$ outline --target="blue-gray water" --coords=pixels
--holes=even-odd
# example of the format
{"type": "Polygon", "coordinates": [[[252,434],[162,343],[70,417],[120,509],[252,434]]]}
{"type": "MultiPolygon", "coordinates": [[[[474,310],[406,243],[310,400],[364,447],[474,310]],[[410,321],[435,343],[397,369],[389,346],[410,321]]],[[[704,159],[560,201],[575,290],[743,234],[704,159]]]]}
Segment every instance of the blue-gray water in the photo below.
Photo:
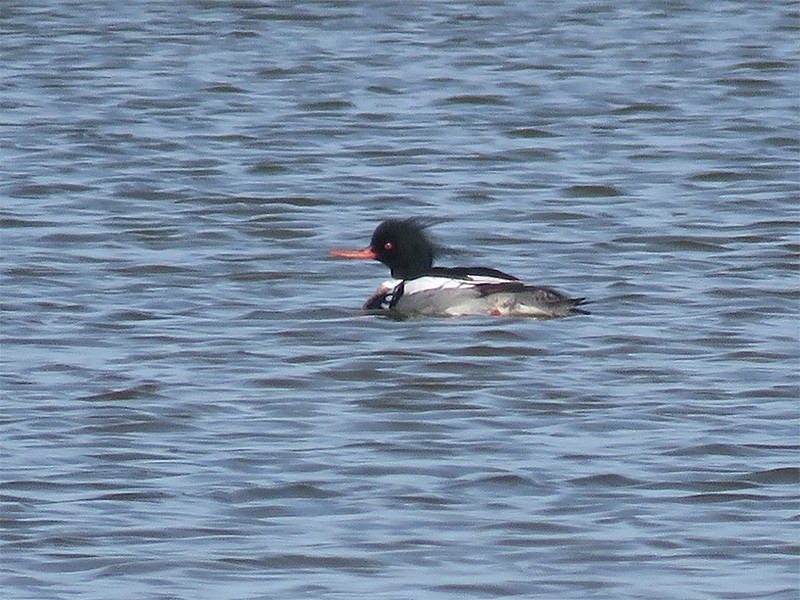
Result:
{"type": "Polygon", "coordinates": [[[4,1],[0,7],[2,405],[0,447],[3,599],[541,598],[794,599],[800,594],[800,410],[798,406],[798,206],[800,5],[792,1],[492,2],[4,1]],[[469,318],[396,321],[359,313],[358,306],[388,274],[381,264],[337,261],[324,253],[330,247],[363,247],[381,219],[408,215],[436,218],[433,234],[453,250],[441,264],[483,264],[593,300],[591,315],[559,320],[469,318]]]}

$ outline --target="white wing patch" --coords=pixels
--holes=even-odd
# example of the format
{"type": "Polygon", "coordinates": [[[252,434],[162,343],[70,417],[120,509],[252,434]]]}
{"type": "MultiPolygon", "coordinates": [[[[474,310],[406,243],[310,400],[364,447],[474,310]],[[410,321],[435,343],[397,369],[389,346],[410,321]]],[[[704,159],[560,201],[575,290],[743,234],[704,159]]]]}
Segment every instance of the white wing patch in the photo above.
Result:
{"type": "Polygon", "coordinates": [[[456,278],[430,275],[432,276],[424,276],[405,281],[404,290],[404,295],[411,295],[422,292],[427,292],[443,290],[461,290],[473,288],[478,285],[485,284],[510,283],[508,279],[489,276],[473,275],[469,275],[462,278],[456,278]]]}

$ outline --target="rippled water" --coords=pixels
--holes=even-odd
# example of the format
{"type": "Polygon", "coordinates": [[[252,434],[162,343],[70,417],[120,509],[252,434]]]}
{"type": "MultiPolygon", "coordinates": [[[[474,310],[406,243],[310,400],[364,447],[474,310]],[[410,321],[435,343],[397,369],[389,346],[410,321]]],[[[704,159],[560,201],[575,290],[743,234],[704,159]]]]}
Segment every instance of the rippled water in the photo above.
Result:
{"type": "Polygon", "coordinates": [[[196,2],[5,2],[0,10],[2,160],[0,164],[2,268],[1,562],[3,598],[672,598],[797,598],[800,591],[798,237],[798,37],[800,8],[796,2],[325,2],[196,2]],[[484,318],[391,320],[359,313],[358,307],[388,273],[381,265],[335,261],[324,253],[330,247],[363,247],[379,220],[408,214],[434,218],[434,235],[452,250],[441,264],[484,264],[593,300],[591,315],[548,321],[484,318]]]}

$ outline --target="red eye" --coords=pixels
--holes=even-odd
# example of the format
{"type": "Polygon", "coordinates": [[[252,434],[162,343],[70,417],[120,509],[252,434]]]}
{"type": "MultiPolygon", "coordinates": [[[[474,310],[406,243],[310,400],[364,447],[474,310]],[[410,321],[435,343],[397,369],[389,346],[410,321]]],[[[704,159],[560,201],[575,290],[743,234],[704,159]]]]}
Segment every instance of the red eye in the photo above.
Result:
{"type": "Polygon", "coordinates": [[[383,247],[386,251],[389,251],[393,249],[394,248],[394,244],[391,242],[386,242],[383,247]]]}

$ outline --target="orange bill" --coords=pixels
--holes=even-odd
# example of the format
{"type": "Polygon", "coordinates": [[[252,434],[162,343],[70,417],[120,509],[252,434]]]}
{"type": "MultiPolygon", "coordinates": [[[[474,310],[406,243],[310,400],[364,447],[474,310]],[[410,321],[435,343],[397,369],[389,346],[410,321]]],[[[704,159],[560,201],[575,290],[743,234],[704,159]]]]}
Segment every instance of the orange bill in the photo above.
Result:
{"type": "Polygon", "coordinates": [[[376,259],[377,256],[373,249],[369,247],[361,250],[350,251],[346,250],[329,250],[328,253],[337,257],[355,259],[376,259]]]}

